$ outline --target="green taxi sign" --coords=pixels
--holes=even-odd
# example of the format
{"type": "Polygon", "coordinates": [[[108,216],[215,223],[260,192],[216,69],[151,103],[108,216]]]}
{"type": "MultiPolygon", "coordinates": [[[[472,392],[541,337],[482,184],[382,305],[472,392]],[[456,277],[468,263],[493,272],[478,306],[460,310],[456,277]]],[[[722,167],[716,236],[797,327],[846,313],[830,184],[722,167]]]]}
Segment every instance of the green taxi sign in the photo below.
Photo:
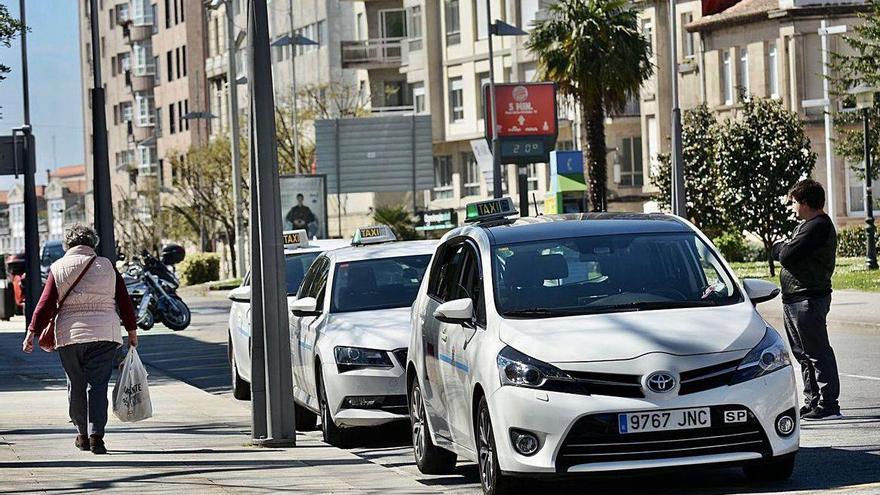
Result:
{"type": "Polygon", "coordinates": [[[503,198],[488,200],[475,203],[471,203],[466,206],[466,217],[465,222],[478,222],[501,219],[518,214],[518,212],[514,207],[512,200],[508,197],[503,198]]]}
{"type": "Polygon", "coordinates": [[[354,234],[352,240],[352,245],[359,245],[376,244],[395,241],[398,240],[392,229],[386,225],[378,225],[376,226],[362,227],[357,229],[354,234]]]}
{"type": "Polygon", "coordinates": [[[283,244],[285,249],[295,249],[308,247],[309,244],[307,231],[303,229],[296,230],[284,231],[282,234],[283,244]]]}

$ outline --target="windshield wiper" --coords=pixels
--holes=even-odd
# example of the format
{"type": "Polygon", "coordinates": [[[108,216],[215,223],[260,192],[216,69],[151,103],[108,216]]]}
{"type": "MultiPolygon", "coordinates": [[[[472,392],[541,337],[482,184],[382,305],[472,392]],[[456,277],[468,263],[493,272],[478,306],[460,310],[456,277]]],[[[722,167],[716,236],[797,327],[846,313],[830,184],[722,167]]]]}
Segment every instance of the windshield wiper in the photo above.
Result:
{"type": "Polygon", "coordinates": [[[536,318],[548,317],[563,316],[569,314],[571,314],[564,311],[554,310],[543,308],[525,308],[527,309],[522,309],[504,312],[504,316],[513,317],[538,317],[536,318]]]}
{"type": "Polygon", "coordinates": [[[690,300],[688,301],[639,301],[599,307],[594,309],[587,307],[585,312],[594,313],[600,313],[624,311],[634,311],[664,309],[669,309],[695,307],[706,307],[718,305],[716,301],[710,300],[706,300],[694,301],[690,300]]]}

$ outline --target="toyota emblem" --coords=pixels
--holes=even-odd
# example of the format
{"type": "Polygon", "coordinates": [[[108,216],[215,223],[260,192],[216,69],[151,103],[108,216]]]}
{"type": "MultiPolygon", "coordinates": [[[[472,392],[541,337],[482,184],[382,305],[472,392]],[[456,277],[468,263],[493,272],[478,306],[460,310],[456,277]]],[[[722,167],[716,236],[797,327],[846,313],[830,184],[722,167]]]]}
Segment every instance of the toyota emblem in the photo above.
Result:
{"type": "Polygon", "coordinates": [[[646,382],[647,386],[652,392],[659,393],[666,393],[671,391],[675,386],[675,378],[671,373],[662,371],[660,372],[655,372],[648,376],[646,382]]]}

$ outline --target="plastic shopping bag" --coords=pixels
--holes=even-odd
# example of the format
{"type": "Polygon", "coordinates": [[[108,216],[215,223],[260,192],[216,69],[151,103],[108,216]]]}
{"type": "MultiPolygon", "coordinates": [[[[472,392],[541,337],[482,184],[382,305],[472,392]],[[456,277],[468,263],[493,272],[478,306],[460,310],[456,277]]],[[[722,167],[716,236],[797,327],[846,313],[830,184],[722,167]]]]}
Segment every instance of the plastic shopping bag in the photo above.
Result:
{"type": "Polygon", "coordinates": [[[113,413],[120,420],[124,422],[137,422],[152,417],[152,409],[147,380],[148,374],[138,355],[136,348],[131,347],[123,362],[123,366],[113,390],[113,413]]]}

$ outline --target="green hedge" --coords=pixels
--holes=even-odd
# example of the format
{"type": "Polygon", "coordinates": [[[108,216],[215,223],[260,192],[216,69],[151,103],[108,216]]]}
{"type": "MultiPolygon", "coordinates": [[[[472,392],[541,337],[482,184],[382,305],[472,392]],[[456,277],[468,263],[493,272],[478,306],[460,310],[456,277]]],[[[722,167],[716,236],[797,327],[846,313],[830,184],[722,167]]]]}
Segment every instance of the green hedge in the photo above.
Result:
{"type": "Polygon", "coordinates": [[[215,281],[219,280],[220,266],[220,256],[216,253],[197,253],[193,254],[188,254],[183,261],[179,264],[177,269],[182,285],[186,286],[215,281]]]}
{"type": "Polygon", "coordinates": [[[866,255],[866,234],[864,226],[856,226],[838,230],[838,237],[837,256],[842,257],[857,257],[866,255]]]}
{"type": "Polygon", "coordinates": [[[729,262],[742,262],[761,261],[766,259],[763,248],[759,245],[747,241],[743,234],[736,232],[727,232],[711,240],[721,253],[724,258],[729,262]]]}

